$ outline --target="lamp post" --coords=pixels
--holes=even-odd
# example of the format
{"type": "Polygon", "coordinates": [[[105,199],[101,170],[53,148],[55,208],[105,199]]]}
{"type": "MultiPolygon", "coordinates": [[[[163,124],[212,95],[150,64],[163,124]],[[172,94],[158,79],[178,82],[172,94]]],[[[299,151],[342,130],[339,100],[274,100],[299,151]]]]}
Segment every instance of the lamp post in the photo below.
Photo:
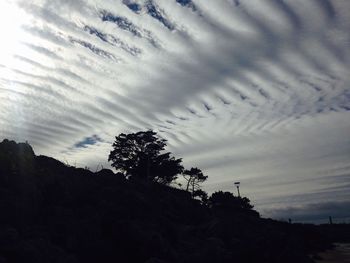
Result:
{"type": "Polygon", "coordinates": [[[238,197],[240,197],[240,191],[239,190],[240,182],[234,182],[235,187],[236,186],[238,194],[238,197]]]}

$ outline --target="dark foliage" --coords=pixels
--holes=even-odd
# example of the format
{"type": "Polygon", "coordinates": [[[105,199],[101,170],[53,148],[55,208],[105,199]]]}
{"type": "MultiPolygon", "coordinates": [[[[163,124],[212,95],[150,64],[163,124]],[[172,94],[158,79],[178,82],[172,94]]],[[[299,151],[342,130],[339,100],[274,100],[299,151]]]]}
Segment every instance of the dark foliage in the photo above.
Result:
{"type": "Polygon", "coordinates": [[[199,198],[201,200],[202,204],[207,204],[208,200],[208,194],[204,191],[201,189],[197,189],[199,190],[195,190],[192,194],[192,197],[195,198],[199,198]]]}
{"type": "Polygon", "coordinates": [[[193,197],[198,196],[205,197],[203,191],[199,191],[200,189],[200,183],[202,183],[207,180],[208,176],[205,176],[200,169],[196,167],[197,168],[192,168],[189,170],[185,170],[183,173],[183,177],[187,180],[186,191],[190,191],[193,197]]]}
{"type": "MultiPolygon", "coordinates": [[[[307,255],[314,250],[324,249],[331,243],[320,234],[318,227],[311,225],[297,225],[263,219],[249,211],[255,211],[248,207],[249,200],[240,200],[228,194],[215,194],[210,199],[211,205],[204,205],[199,201],[191,198],[190,193],[136,177],[127,181],[122,174],[115,174],[107,169],[94,174],[88,170],[69,167],[52,158],[44,156],[35,156],[31,147],[27,144],[19,144],[9,141],[3,141],[0,145],[0,262],[13,263],[21,262],[46,263],[138,262],[177,262],[181,263],[230,262],[313,262],[307,255]],[[237,201],[240,205],[232,204],[237,201]]],[[[334,241],[337,237],[331,237],[330,241],[334,241]]],[[[322,231],[332,233],[330,229],[322,231]]]]}
{"type": "Polygon", "coordinates": [[[227,192],[217,191],[219,192],[214,192],[211,196],[209,200],[211,206],[214,207],[221,207],[226,209],[243,210],[251,210],[254,206],[250,204],[250,200],[246,197],[238,197],[234,196],[231,192],[227,192]]]}
{"type": "Polygon", "coordinates": [[[110,153],[108,160],[112,162],[112,166],[124,173],[125,177],[137,177],[152,180],[164,184],[168,184],[177,178],[178,174],[182,173],[184,168],[181,164],[181,159],[177,159],[171,156],[169,152],[161,153],[164,151],[166,144],[166,140],[158,138],[155,132],[150,130],[148,131],[144,131],[128,134],[121,134],[117,136],[115,141],[113,144],[113,149],[110,153]]]}

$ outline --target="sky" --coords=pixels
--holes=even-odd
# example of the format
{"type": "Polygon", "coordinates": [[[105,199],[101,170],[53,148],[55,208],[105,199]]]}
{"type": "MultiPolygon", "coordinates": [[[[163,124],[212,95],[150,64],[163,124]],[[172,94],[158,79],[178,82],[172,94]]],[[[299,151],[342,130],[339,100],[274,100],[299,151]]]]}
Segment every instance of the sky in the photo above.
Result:
{"type": "Polygon", "coordinates": [[[70,165],[89,168],[93,171],[109,166],[107,159],[115,136],[122,132],[126,133],[152,129],[169,142],[166,149],[182,160],[185,168],[198,167],[209,177],[203,188],[210,193],[219,190],[236,192],[233,182],[241,181],[241,194],[248,197],[263,216],[279,219],[291,218],[295,221],[321,222],[331,216],[336,220],[350,220],[350,65],[350,0],[160,0],[31,0],[0,0],[0,30],[2,37],[0,44],[0,139],[6,138],[30,143],[37,154],[52,156],[70,165]]]}

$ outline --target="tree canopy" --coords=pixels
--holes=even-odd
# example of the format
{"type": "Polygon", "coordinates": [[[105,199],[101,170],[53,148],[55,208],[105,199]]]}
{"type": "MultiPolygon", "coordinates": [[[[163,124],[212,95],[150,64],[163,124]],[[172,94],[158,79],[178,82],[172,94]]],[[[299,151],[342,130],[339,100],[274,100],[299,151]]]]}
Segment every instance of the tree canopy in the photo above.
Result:
{"type": "Polygon", "coordinates": [[[112,166],[123,173],[125,177],[135,177],[149,179],[160,183],[167,184],[171,183],[172,181],[176,179],[178,174],[182,173],[184,168],[181,164],[182,160],[171,156],[171,152],[164,152],[167,141],[156,136],[156,132],[149,130],[147,131],[142,131],[135,133],[126,134],[122,133],[115,138],[115,142],[113,144],[113,150],[110,152],[108,160],[112,162],[112,166]]]}
{"type": "Polygon", "coordinates": [[[210,203],[212,207],[221,207],[230,208],[238,210],[241,209],[245,210],[249,210],[253,209],[254,206],[250,204],[250,200],[246,197],[238,197],[234,196],[231,192],[229,192],[218,191],[213,193],[209,199],[209,203],[210,203]]]}
{"type": "Polygon", "coordinates": [[[204,182],[208,177],[209,176],[205,176],[200,169],[196,167],[194,169],[193,166],[190,170],[186,170],[183,172],[183,176],[187,182],[186,187],[186,191],[190,191],[191,192],[193,197],[194,197],[196,193],[202,193],[196,191],[200,190],[200,183],[204,182]]]}

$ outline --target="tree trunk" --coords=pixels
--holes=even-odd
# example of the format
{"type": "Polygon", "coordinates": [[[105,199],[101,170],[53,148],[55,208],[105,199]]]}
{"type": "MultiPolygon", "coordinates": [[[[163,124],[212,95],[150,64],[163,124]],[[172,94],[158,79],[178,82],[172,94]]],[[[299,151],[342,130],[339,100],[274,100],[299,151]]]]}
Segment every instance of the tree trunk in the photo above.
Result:
{"type": "Polygon", "coordinates": [[[189,191],[190,181],[191,183],[191,176],[188,180],[186,188],[186,191],[189,191]]]}

